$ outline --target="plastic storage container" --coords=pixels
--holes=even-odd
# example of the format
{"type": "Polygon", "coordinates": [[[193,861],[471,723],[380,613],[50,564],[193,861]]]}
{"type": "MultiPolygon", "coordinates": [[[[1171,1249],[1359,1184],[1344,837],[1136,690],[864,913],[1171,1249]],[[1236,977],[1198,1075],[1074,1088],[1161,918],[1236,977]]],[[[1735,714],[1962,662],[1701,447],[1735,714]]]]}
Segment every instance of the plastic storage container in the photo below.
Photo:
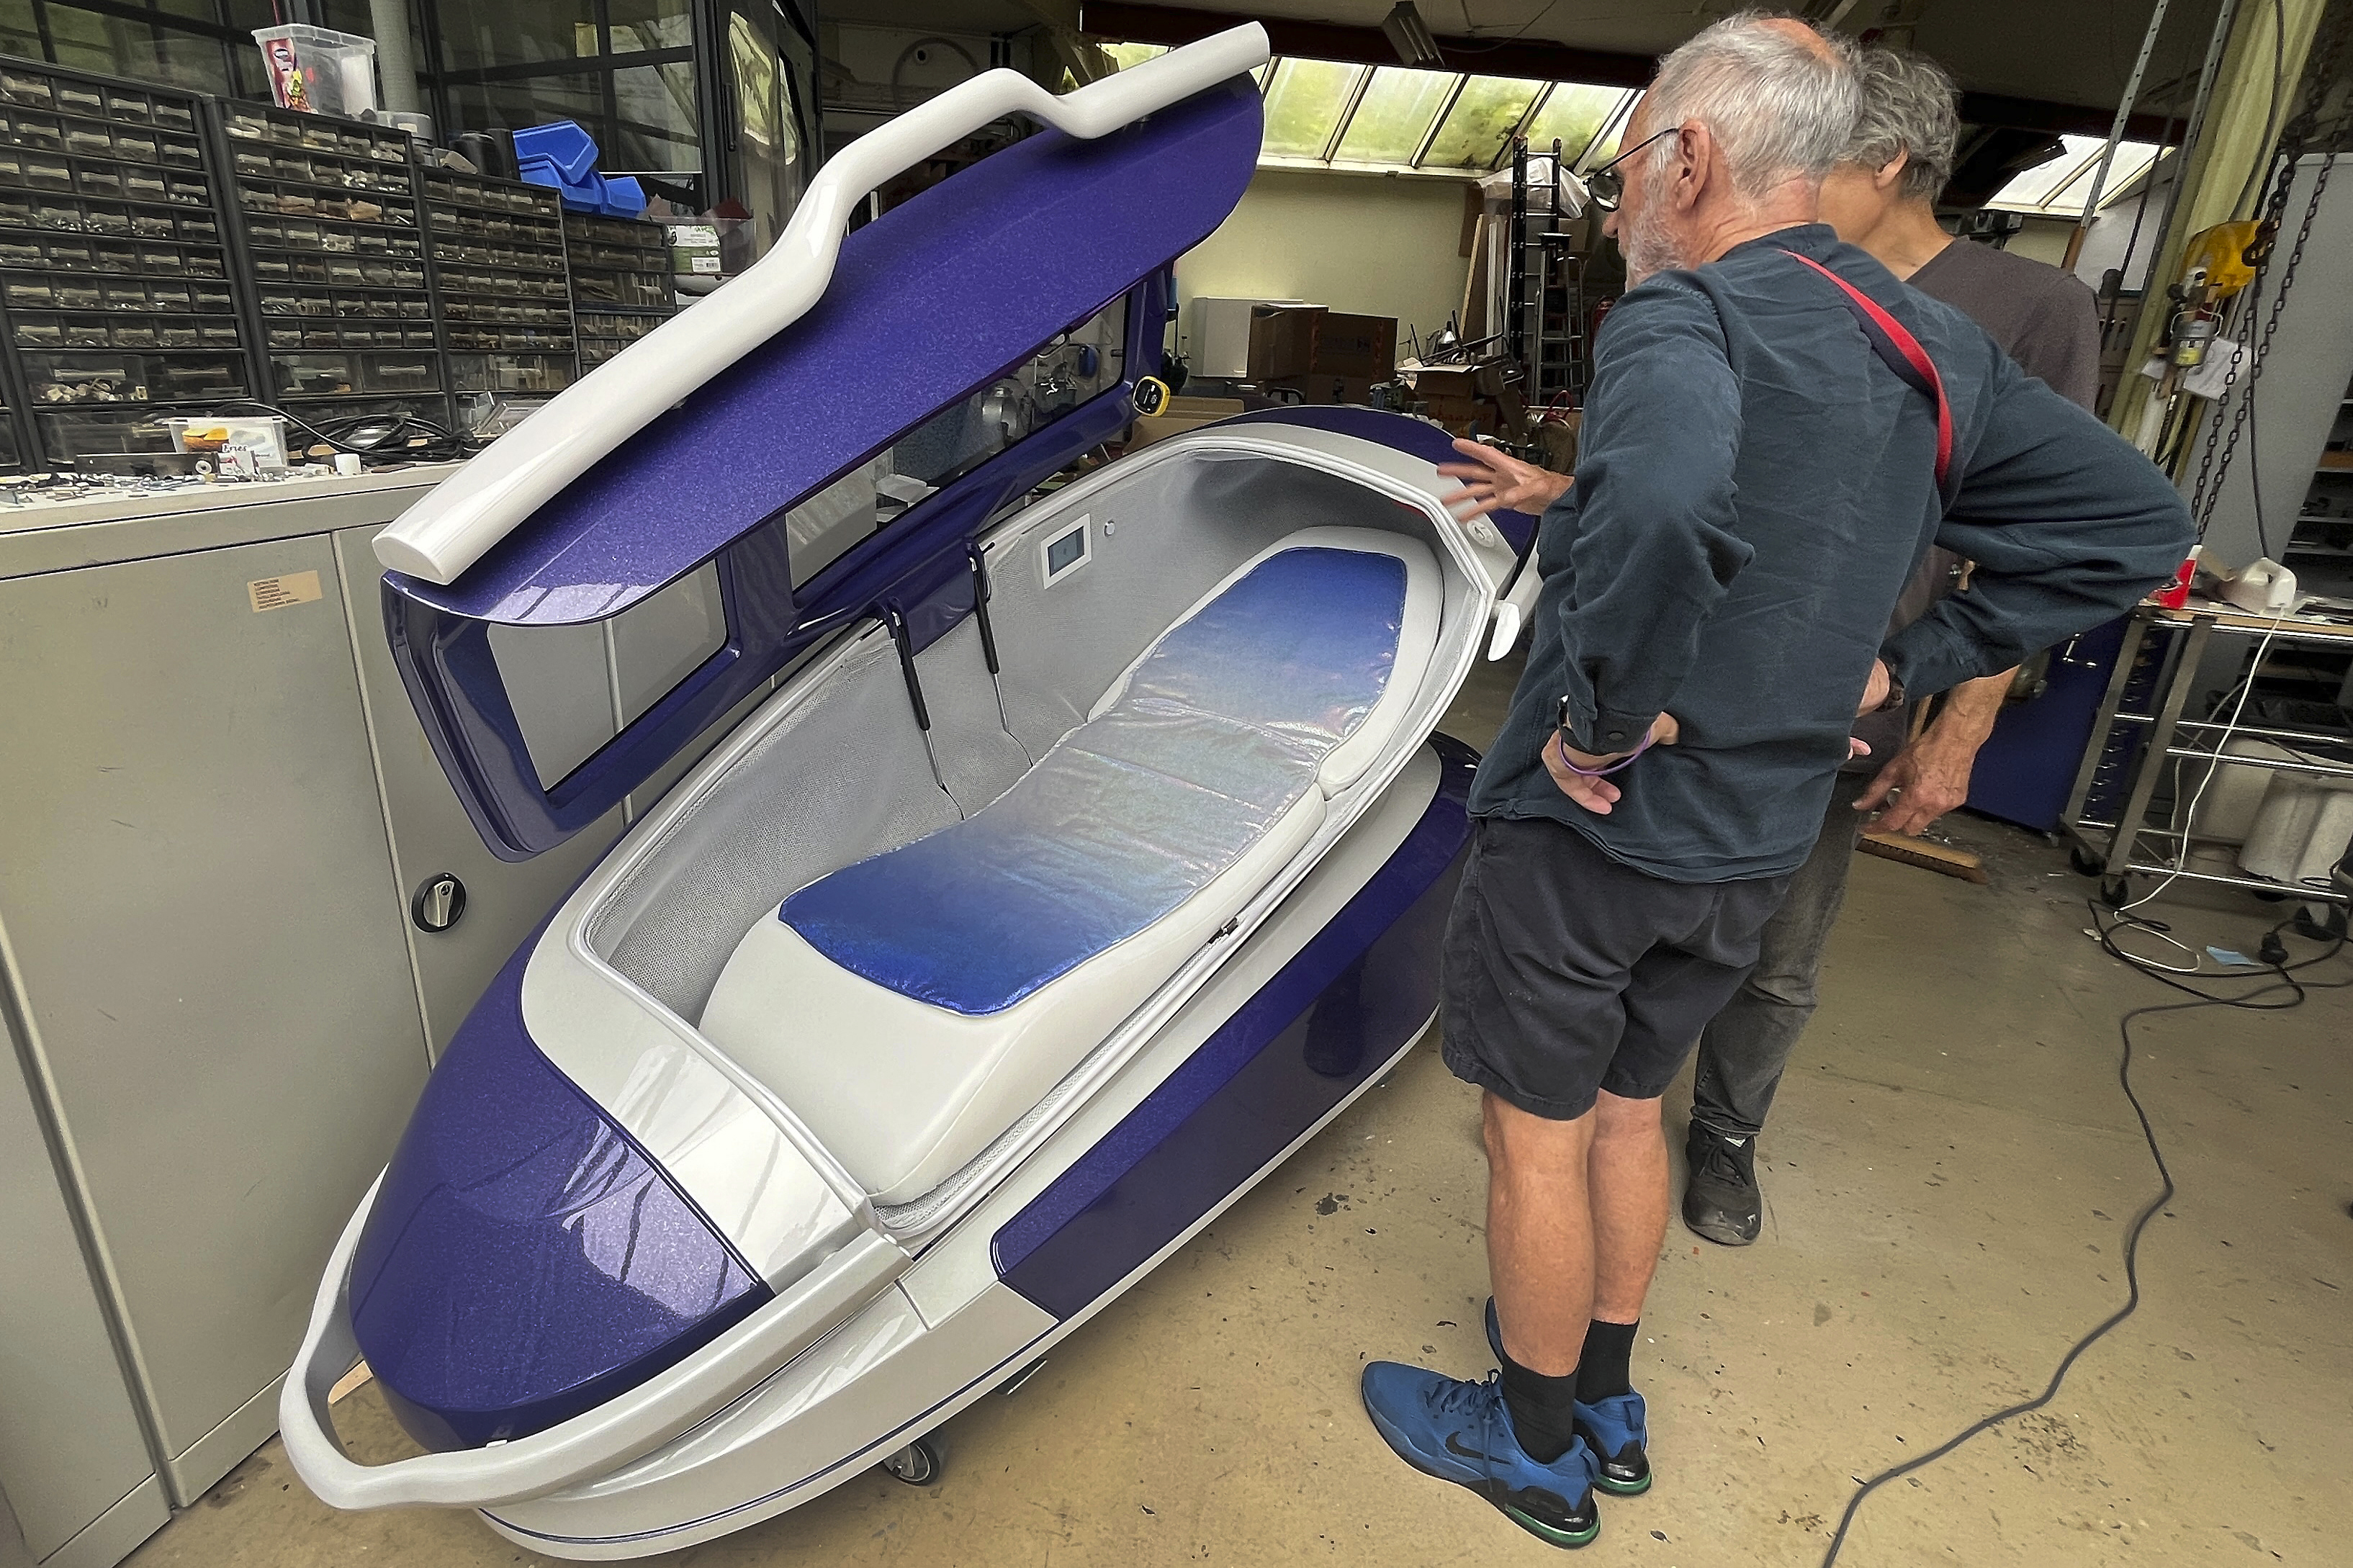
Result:
{"type": "Polygon", "coordinates": [[[639,182],[629,176],[607,177],[595,168],[599,153],[594,139],[575,121],[562,121],[513,132],[513,142],[522,179],[556,191],[567,212],[590,213],[618,218],[635,218],[643,213],[648,203],[639,182]]]}
{"type": "Polygon", "coordinates": [[[281,108],[353,118],[374,111],[377,106],[374,70],[375,42],[370,38],[306,24],[292,24],[255,30],[253,36],[262,51],[266,71],[276,103],[281,108]]]}
{"type": "Polygon", "coordinates": [[[234,447],[250,454],[257,469],[278,470],[286,468],[285,418],[275,416],[196,416],[167,418],[162,422],[171,435],[175,452],[215,455],[234,447]]]}

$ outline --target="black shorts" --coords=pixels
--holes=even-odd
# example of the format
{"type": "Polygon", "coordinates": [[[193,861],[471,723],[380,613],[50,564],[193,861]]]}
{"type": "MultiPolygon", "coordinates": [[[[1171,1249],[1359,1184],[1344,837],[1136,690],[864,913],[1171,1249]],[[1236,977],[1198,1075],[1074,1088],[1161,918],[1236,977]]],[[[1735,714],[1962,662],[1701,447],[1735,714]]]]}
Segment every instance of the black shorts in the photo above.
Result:
{"type": "Polygon", "coordinates": [[[1627,1099],[1657,1098],[1671,1083],[1707,1023],[1727,1003],[1757,959],[1761,930],[1782,900],[1788,877],[1697,884],[1669,881],[1624,867],[1572,827],[1549,819],[1482,818],[1443,942],[1443,1058],[1452,1072],[1535,1116],[1571,1121],[1592,1108],[1599,1089],[1627,1099]]]}

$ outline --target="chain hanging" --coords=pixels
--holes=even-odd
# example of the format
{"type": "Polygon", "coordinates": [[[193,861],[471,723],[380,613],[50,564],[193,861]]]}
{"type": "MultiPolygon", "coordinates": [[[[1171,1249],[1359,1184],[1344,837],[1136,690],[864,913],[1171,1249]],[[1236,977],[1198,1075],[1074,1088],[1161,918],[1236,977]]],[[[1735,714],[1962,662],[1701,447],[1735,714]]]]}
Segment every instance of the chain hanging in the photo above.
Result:
{"type": "Polygon", "coordinates": [[[2200,538],[2205,534],[2244,431],[2252,426],[2253,395],[2334,168],[2334,157],[2324,157],[2316,169],[2314,183],[2295,238],[2274,279],[2272,263],[2279,254],[2276,245],[2300,156],[2317,141],[2325,153],[2334,153],[2343,127],[2332,125],[2328,135],[2318,135],[2320,116],[2337,83],[2340,60],[2353,26],[2353,0],[2332,0],[2316,37],[2300,92],[2298,110],[2284,130],[2274,160],[2273,180],[2260,234],[2271,238],[2237,311],[2242,329],[2253,326],[2266,283],[2276,283],[2259,338],[2250,346],[2234,342],[2207,433],[2189,506],[2200,538]],[[2247,369],[2245,391],[2233,401],[2242,363],[2247,369]],[[2231,408],[2226,438],[2221,409],[2231,408]]]}

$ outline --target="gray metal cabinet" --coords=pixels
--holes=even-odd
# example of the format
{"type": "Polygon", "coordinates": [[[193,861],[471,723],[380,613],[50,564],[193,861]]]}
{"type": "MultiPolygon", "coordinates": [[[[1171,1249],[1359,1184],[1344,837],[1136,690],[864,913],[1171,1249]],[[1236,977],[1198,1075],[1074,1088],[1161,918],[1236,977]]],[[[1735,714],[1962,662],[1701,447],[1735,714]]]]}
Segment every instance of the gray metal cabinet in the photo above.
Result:
{"type": "Polygon", "coordinates": [[[384,1160],[427,1069],[379,795],[331,543],[312,536],[107,565],[0,584],[0,653],[10,731],[31,742],[0,752],[0,900],[28,1047],[48,1084],[71,1172],[81,1189],[175,1501],[192,1500],[275,1429],[274,1384],[300,1338],[322,1258],[384,1160]]]}
{"type": "Polygon", "coordinates": [[[166,1521],[168,1508],[68,1205],[54,1174],[52,1155],[15,1048],[0,1051],[0,1568],[39,1562],[47,1568],[106,1568],[166,1521]]]}
{"type": "MultiPolygon", "coordinates": [[[[624,826],[623,809],[533,863],[506,865],[486,851],[427,747],[385,648],[371,540],[438,472],[223,491],[172,507],[133,498],[0,515],[0,988],[10,1046],[0,1065],[0,1489],[42,1568],[105,1568],[235,1466],[274,1431],[276,1394],[334,1237],[390,1152],[427,1070],[493,973],[624,826]],[[408,906],[420,883],[447,871],[467,886],[465,915],[448,931],[419,930],[408,906]]],[[[543,695],[536,728],[590,751],[717,645],[713,584],[700,579],[659,598],[608,632],[510,638],[500,657],[543,695]]]]}

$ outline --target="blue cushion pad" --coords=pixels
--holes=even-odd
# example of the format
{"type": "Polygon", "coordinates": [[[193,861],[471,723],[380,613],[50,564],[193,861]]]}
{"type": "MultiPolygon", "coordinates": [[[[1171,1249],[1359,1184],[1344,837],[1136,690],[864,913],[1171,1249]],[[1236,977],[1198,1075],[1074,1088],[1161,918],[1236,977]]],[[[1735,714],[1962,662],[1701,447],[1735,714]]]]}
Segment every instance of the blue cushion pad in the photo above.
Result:
{"type": "Polygon", "coordinates": [[[1384,689],[1397,657],[1407,584],[1405,563],[1388,554],[1318,546],[1284,550],[1268,557],[1160,640],[1106,712],[1072,731],[1001,798],[969,819],[820,879],[786,899],[778,916],[833,963],[902,994],[970,1016],[999,1012],[1170,913],[1233,864],[1311,788],[1323,760],[1362,724],[1384,689]]]}

